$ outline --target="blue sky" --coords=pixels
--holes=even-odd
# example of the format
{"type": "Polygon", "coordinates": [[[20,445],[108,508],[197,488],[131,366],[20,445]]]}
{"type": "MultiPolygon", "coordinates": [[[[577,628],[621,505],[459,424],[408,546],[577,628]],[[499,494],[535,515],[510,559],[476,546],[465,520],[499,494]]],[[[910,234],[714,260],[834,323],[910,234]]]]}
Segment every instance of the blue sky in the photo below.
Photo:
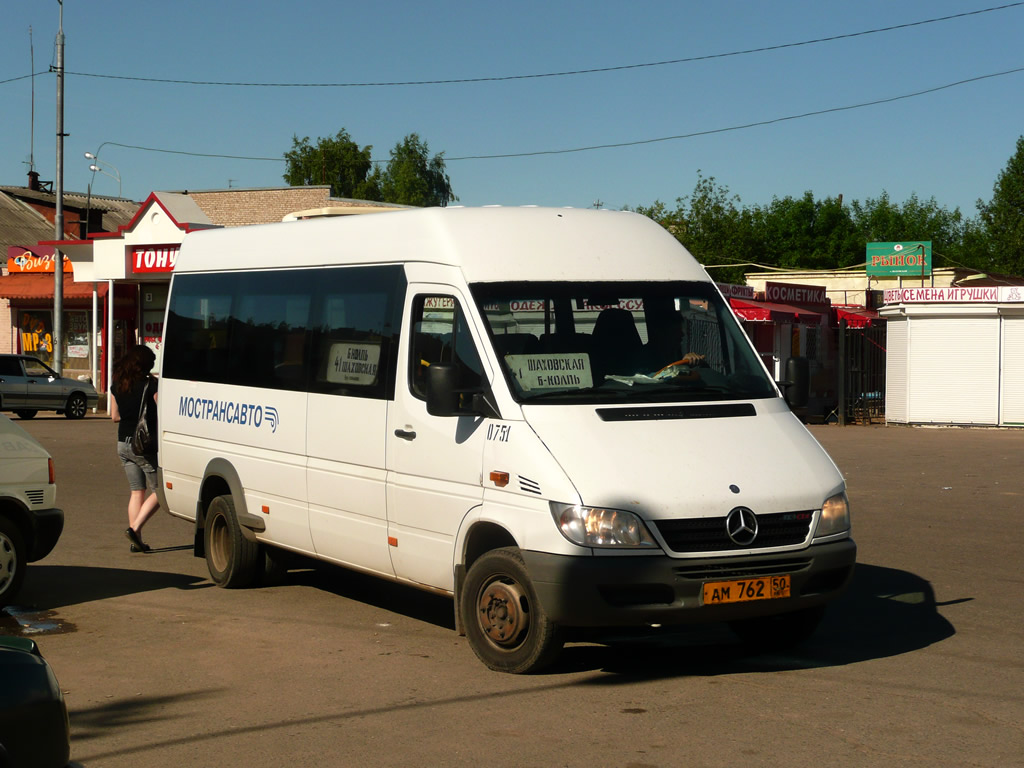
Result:
{"type": "MultiPolygon", "coordinates": [[[[141,199],[154,190],[281,186],[284,162],[204,157],[136,149],[121,145],[213,155],[282,158],[294,136],[332,136],[343,127],[379,161],[408,133],[418,132],[433,153],[443,152],[459,204],[636,207],[689,195],[700,173],[714,177],[747,205],[804,192],[862,200],[886,193],[898,203],[915,194],[974,216],[976,199],[988,199],[1024,128],[1024,70],[888,103],[698,136],[587,151],[559,151],[701,133],[897,97],[1023,67],[1024,5],[908,28],[756,53],[574,75],[442,84],[350,87],[241,87],[161,83],[115,78],[262,83],[369,83],[496,78],[624,67],[797,43],[977,11],[1005,4],[996,0],[753,1],[749,0],[471,3],[177,0],[173,3],[65,0],[65,189],[117,195],[141,199]],[[82,153],[97,150],[107,174],[92,174],[82,153]],[[501,159],[458,159],[472,156],[554,152],[501,159]]],[[[56,77],[46,71],[55,60],[58,0],[7,1],[0,30],[0,148],[0,184],[23,185],[28,171],[32,83],[30,62],[29,27],[35,46],[35,161],[43,180],[55,178],[56,77]]]]}

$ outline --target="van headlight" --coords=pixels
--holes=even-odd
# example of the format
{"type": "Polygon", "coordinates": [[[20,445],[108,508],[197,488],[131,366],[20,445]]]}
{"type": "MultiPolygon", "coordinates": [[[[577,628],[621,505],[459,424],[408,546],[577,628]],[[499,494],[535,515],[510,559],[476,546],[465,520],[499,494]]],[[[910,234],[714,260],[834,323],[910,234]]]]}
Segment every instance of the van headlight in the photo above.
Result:
{"type": "Polygon", "coordinates": [[[623,510],[591,507],[550,502],[550,507],[555,523],[562,534],[572,543],[587,547],[654,547],[658,546],[642,520],[636,514],[623,510]]]}
{"type": "Polygon", "coordinates": [[[850,527],[850,517],[849,502],[846,493],[842,492],[829,498],[823,503],[821,513],[815,533],[815,538],[829,536],[849,531],[850,527]]]}

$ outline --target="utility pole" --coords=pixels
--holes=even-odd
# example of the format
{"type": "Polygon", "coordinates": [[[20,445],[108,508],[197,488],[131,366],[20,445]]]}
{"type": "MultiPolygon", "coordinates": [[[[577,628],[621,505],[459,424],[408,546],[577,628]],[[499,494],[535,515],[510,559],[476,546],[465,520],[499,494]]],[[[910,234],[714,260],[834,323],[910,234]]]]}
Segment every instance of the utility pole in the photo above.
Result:
{"type": "MultiPolygon", "coordinates": [[[[60,8],[59,26],[56,43],[57,105],[57,134],[55,224],[55,240],[59,241],[64,240],[63,183],[64,129],[64,63],[63,0],[58,0],[60,8]]],[[[62,325],[63,303],[63,253],[56,247],[54,255],[54,310],[52,344],[53,348],[53,368],[59,374],[63,375],[63,330],[62,325]]]]}

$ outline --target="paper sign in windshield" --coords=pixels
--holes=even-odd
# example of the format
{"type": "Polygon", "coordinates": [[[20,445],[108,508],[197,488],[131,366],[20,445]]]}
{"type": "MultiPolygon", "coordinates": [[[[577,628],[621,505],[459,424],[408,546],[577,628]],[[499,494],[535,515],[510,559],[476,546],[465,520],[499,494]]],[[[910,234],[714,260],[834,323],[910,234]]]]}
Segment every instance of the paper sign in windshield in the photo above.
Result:
{"type": "Polygon", "coordinates": [[[584,389],[593,387],[593,380],[589,357],[587,353],[570,353],[566,354],[538,354],[506,355],[505,360],[523,391],[531,391],[561,389],[584,389]]]}
{"type": "Polygon", "coordinates": [[[331,345],[326,374],[327,381],[340,384],[369,386],[376,382],[379,368],[380,344],[338,342],[331,345]]]}

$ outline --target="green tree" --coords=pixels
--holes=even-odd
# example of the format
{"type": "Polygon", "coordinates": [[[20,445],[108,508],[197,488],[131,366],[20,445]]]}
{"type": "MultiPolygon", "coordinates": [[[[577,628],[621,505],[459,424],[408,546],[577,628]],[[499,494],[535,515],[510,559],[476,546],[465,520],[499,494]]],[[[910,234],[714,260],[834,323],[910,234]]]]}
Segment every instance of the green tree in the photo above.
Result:
{"type": "Polygon", "coordinates": [[[703,177],[700,172],[692,195],[677,199],[675,210],[659,201],[635,210],[660,223],[678,238],[719,281],[742,283],[753,265],[791,269],[824,270],[863,265],[866,243],[876,241],[931,240],[937,266],[963,266],[989,271],[1024,271],[1024,254],[1021,247],[1024,224],[1024,136],[1015,157],[996,185],[997,194],[990,205],[979,202],[979,208],[990,213],[988,225],[983,217],[966,219],[958,209],[949,210],[932,199],[923,200],[915,194],[903,203],[894,203],[884,190],[879,197],[844,204],[842,197],[818,199],[809,190],[800,197],[775,198],[767,205],[745,206],[713,177],[703,177]],[[993,248],[990,228],[1007,234],[999,253],[993,248]],[[1007,261],[1007,254],[1017,254],[1015,263],[1007,261]]]}
{"type": "Polygon", "coordinates": [[[453,193],[450,179],[447,173],[442,153],[429,157],[428,145],[415,132],[407,136],[391,150],[390,159],[383,173],[375,175],[384,200],[394,203],[415,206],[444,206],[458,199],[453,193]]]}
{"type": "Polygon", "coordinates": [[[764,264],[792,269],[829,269],[848,265],[858,246],[858,234],[841,197],[819,200],[808,190],[801,198],[774,198],[770,204],[755,209],[756,224],[763,249],[758,261],[764,264]]]}
{"type": "MultiPolygon", "coordinates": [[[[950,210],[942,206],[933,198],[922,200],[914,194],[901,205],[892,202],[884,191],[879,198],[869,198],[863,203],[856,201],[852,202],[853,217],[863,242],[882,242],[916,240],[931,240],[936,266],[962,266],[983,268],[984,252],[978,248],[982,243],[977,223],[969,219],[965,219],[958,208],[950,210]]],[[[862,249],[858,257],[864,258],[862,249]]]]}
{"type": "Polygon", "coordinates": [[[1009,160],[1006,167],[998,176],[993,188],[993,197],[988,203],[978,200],[977,205],[982,222],[987,232],[988,261],[992,270],[1017,275],[1024,275],[1024,135],[1017,139],[1015,154],[1009,160]]]}
{"type": "Polygon", "coordinates": [[[292,149],[285,153],[286,168],[283,178],[290,186],[330,185],[332,196],[372,200],[381,200],[380,193],[370,179],[372,146],[359,147],[351,138],[347,131],[342,129],[334,137],[318,138],[315,145],[310,143],[309,136],[300,140],[294,135],[292,149]]]}
{"type": "Polygon", "coordinates": [[[343,128],[334,137],[320,138],[312,145],[308,136],[301,139],[294,135],[292,149],[285,153],[286,168],[283,178],[290,186],[330,185],[332,196],[337,197],[389,202],[413,206],[444,206],[458,198],[454,195],[442,153],[430,157],[427,144],[414,132],[396,145],[384,170],[374,166],[371,156],[372,145],[360,147],[343,128]]]}
{"type": "Polygon", "coordinates": [[[656,220],[678,239],[701,263],[710,267],[712,277],[719,282],[743,282],[744,263],[754,261],[761,249],[756,237],[753,218],[749,210],[741,208],[739,196],[730,195],[728,188],[718,183],[714,177],[704,177],[698,170],[698,177],[692,195],[676,199],[676,209],[670,210],[663,202],[657,201],[651,206],[640,206],[635,211],[656,220]]]}

